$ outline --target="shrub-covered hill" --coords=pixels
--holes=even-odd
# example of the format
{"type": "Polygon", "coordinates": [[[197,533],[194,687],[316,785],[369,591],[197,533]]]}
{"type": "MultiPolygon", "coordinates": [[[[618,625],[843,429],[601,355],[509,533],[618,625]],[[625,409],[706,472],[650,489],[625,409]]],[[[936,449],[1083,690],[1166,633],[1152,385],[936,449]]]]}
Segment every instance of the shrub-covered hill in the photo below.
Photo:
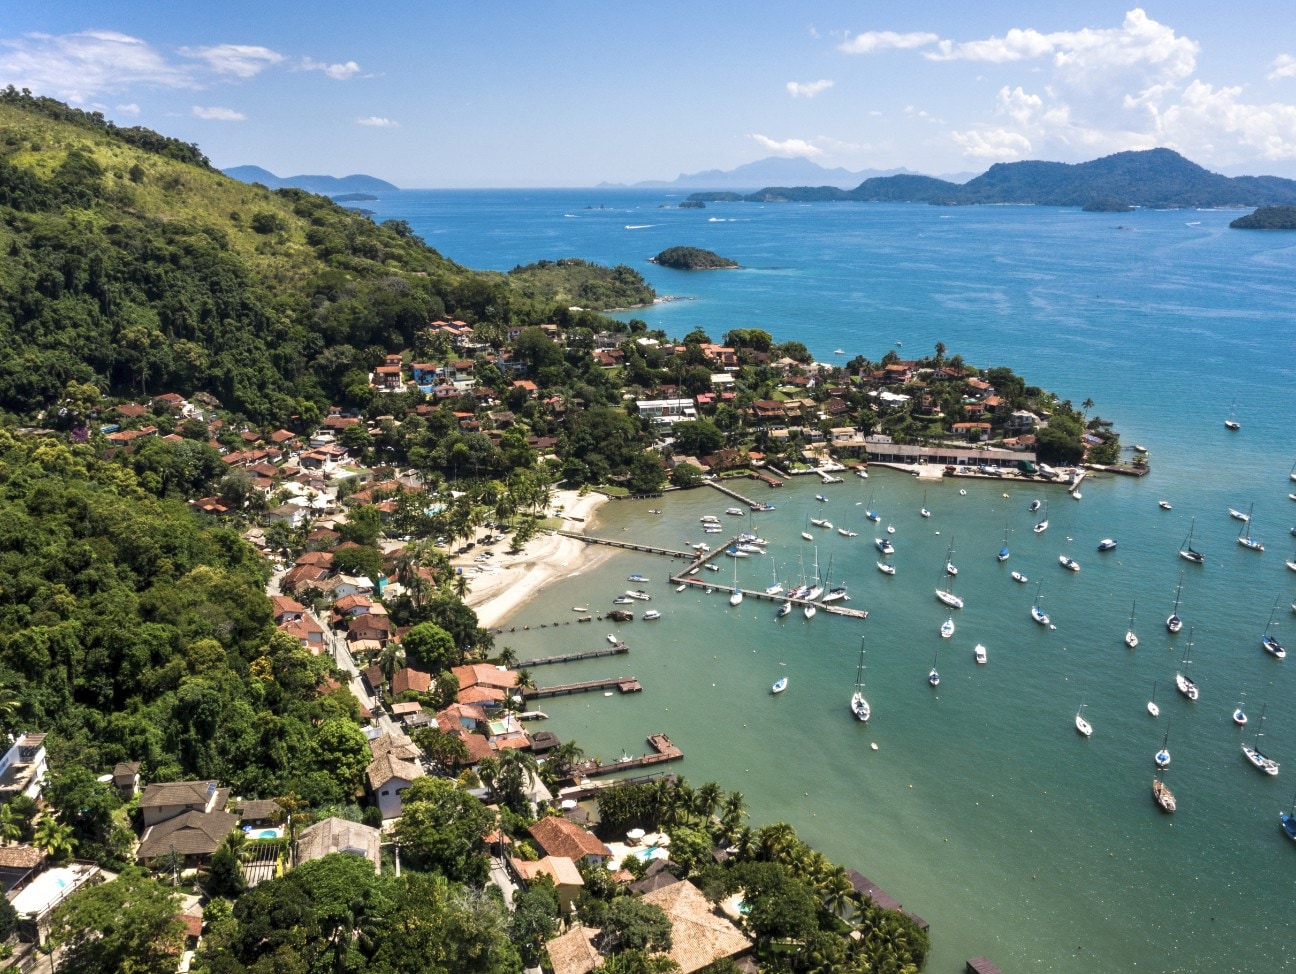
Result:
{"type": "Polygon", "coordinates": [[[387,352],[414,346],[413,336],[429,321],[447,315],[473,322],[489,319],[504,326],[553,320],[557,306],[543,289],[517,287],[506,275],[469,272],[425,245],[402,220],[375,223],[326,199],[293,189],[273,191],[235,181],[212,169],[197,148],[143,129],[120,129],[103,118],[9,88],[0,96],[0,290],[0,410],[29,415],[56,403],[68,382],[94,382],[100,389],[128,395],[204,391],[257,422],[283,422],[291,415],[311,416],[387,352]]]}

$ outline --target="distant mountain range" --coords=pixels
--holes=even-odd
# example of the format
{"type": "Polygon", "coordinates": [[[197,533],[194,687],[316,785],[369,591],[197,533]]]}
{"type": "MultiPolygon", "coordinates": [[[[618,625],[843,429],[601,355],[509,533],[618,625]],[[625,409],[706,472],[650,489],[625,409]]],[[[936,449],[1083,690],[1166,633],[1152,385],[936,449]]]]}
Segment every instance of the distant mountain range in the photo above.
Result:
{"type": "Polygon", "coordinates": [[[1171,150],[1161,149],[1124,152],[1080,164],[1033,161],[997,164],[964,184],[910,173],[868,178],[850,190],[821,186],[768,186],[754,193],[742,195],[731,192],[698,192],[688,198],[699,201],[734,200],[765,202],[776,201],[889,201],[924,202],[943,205],[1008,204],[1075,206],[1099,210],[1119,210],[1134,206],[1155,208],[1232,207],[1296,204],[1296,180],[1266,176],[1227,177],[1207,170],[1171,150]]]}
{"type": "Polygon", "coordinates": [[[221,170],[225,175],[244,183],[259,183],[271,189],[292,187],[327,196],[333,196],[350,193],[365,193],[399,191],[399,187],[375,177],[359,174],[337,177],[325,175],[301,175],[280,177],[261,167],[253,165],[244,165],[221,170]]]}
{"type": "MultiPolygon", "coordinates": [[[[777,185],[806,185],[834,187],[843,189],[856,188],[863,180],[912,173],[904,168],[886,170],[870,169],[853,172],[840,167],[829,169],[803,158],[768,157],[730,170],[709,170],[688,174],[682,174],[672,181],[653,180],[634,183],[631,188],[675,188],[725,190],[748,190],[777,185]]],[[[947,176],[949,181],[957,183],[973,174],[947,176]]],[[[626,184],[603,183],[604,187],[621,186],[626,184]]]]}

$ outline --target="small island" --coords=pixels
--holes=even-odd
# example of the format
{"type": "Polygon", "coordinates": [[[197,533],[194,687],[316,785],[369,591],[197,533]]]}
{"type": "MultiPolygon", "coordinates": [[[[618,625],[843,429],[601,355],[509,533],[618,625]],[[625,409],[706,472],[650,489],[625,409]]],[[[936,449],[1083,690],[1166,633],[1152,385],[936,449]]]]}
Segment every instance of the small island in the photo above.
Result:
{"type": "Polygon", "coordinates": [[[334,201],[339,203],[356,202],[371,202],[376,201],[380,198],[369,193],[357,192],[338,194],[332,197],[334,201]]]}
{"type": "Polygon", "coordinates": [[[1112,197],[1103,197],[1092,200],[1082,207],[1082,212],[1113,213],[1125,213],[1132,212],[1134,207],[1127,203],[1112,197]]]}
{"type": "Polygon", "coordinates": [[[665,249],[654,257],[649,258],[650,262],[663,266],[684,270],[697,270],[739,268],[739,264],[732,260],[718,255],[711,251],[699,248],[678,246],[665,249]]]}
{"type": "Polygon", "coordinates": [[[1296,229],[1296,206],[1287,205],[1262,206],[1250,214],[1232,221],[1229,226],[1236,229],[1286,230],[1296,229]]]}

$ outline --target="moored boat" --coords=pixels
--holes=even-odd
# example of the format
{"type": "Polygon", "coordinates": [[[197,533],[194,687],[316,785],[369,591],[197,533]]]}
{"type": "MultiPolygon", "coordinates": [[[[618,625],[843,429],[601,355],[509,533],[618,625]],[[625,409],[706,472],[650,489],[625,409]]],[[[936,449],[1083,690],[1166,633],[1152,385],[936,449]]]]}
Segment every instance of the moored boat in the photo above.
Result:
{"type": "Polygon", "coordinates": [[[1173,609],[1165,624],[1168,631],[1174,633],[1181,631],[1183,622],[1178,612],[1183,581],[1182,573],[1178,584],[1173,609]]]}
{"type": "Polygon", "coordinates": [[[649,610],[643,614],[641,618],[646,621],[653,621],[659,619],[661,616],[661,612],[657,610],[649,610]]]}
{"type": "Polygon", "coordinates": [[[1189,675],[1188,670],[1192,662],[1189,656],[1193,643],[1192,638],[1192,630],[1190,629],[1189,639],[1181,663],[1181,669],[1175,673],[1175,681],[1177,690],[1190,700],[1195,701],[1199,698],[1199,689],[1189,675]]]}
{"type": "Polygon", "coordinates": [[[894,554],[895,549],[892,543],[887,538],[879,537],[875,539],[875,546],[885,555],[889,555],[894,554]]]}
{"type": "Polygon", "coordinates": [[[1071,571],[1076,572],[1080,571],[1080,566],[1078,562],[1066,555],[1059,555],[1059,562],[1061,566],[1071,571]]]}
{"type": "Polygon", "coordinates": [[[1083,717],[1084,703],[1082,703],[1075,717],[1074,723],[1077,731],[1084,736],[1088,737],[1092,735],[1093,729],[1089,722],[1083,717]]]}
{"type": "Polygon", "coordinates": [[[1134,619],[1136,602],[1132,603],[1129,624],[1124,640],[1128,648],[1133,649],[1137,647],[1139,642],[1137,635],[1134,632],[1134,619]]]}
{"type": "Polygon", "coordinates": [[[650,579],[637,573],[633,573],[627,577],[627,581],[638,583],[645,583],[650,581],[650,579]]]}
{"type": "Polygon", "coordinates": [[[1285,659],[1286,651],[1276,637],[1271,634],[1270,630],[1274,624],[1274,616],[1280,603],[1276,601],[1261,639],[1263,649],[1268,653],[1278,659],[1285,659]]]}
{"type": "Polygon", "coordinates": [[[895,575],[896,571],[895,567],[887,563],[880,561],[876,563],[879,570],[884,573],[890,575],[895,575]]]}
{"type": "Polygon", "coordinates": [[[871,715],[871,709],[864,695],[864,640],[861,636],[861,646],[855,688],[850,701],[850,710],[857,720],[867,722],[871,715]]]}
{"type": "Polygon", "coordinates": [[[1195,564],[1204,565],[1205,559],[1202,553],[1193,548],[1192,543],[1195,526],[1195,516],[1190,523],[1190,530],[1183,543],[1179,551],[1181,557],[1195,564]]]}
{"type": "Polygon", "coordinates": [[[955,624],[951,615],[940,627],[940,636],[943,638],[951,638],[955,631],[955,624]]]}
{"type": "Polygon", "coordinates": [[[1244,756],[1252,766],[1266,774],[1273,776],[1279,774],[1280,768],[1279,763],[1263,754],[1259,749],[1260,739],[1263,735],[1263,726],[1266,708],[1262,706],[1262,710],[1259,721],[1254,745],[1242,744],[1241,749],[1244,756]]]}
{"type": "Polygon", "coordinates": [[[1170,502],[1166,500],[1158,500],[1158,506],[1162,509],[1167,511],[1172,509],[1172,506],[1170,502]]]}
{"type": "Polygon", "coordinates": [[[985,645],[977,643],[974,649],[974,659],[977,664],[985,664],[987,661],[987,651],[985,645]]]}
{"type": "Polygon", "coordinates": [[[1116,540],[1109,538],[1104,538],[1098,543],[1097,550],[1100,552],[1104,552],[1112,550],[1116,548],[1118,544],[1116,540]]]}
{"type": "Polygon", "coordinates": [[[1248,549],[1264,552],[1264,543],[1251,534],[1253,526],[1252,521],[1252,514],[1254,506],[1252,503],[1245,519],[1244,527],[1237,540],[1238,544],[1248,549]]]}
{"type": "Polygon", "coordinates": [[[1177,807],[1176,799],[1170,789],[1158,778],[1154,778],[1152,789],[1152,794],[1155,802],[1162,810],[1168,813],[1173,813],[1177,807]]]}
{"type": "Polygon", "coordinates": [[[1154,764],[1159,768],[1166,768],[1171,762],[1171,755],[1168,749],[1168,727],[1161,747],[1154,755],[1154,764]]]}
{"type": "Polygon", "coordinates": [[[771,693],[776,695],[785,691],[788,684],[788,677],[782,677],[774,682],[774,683],[771,687],[771,693]]]}

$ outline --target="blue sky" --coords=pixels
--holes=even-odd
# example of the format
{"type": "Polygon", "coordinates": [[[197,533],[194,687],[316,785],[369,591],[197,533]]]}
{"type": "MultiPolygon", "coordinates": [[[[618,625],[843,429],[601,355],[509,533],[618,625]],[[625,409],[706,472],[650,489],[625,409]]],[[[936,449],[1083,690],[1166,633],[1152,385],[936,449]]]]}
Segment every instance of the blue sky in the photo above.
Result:
{"type": "Polygon", "coordinates": [[[745,4],[694,2],[464,2],[388,0],[351,4],[232,0],[62,0],[10,5],[0,19],[0,84],[12,84],[200,145],[218,167],[255,163],[279,174],[368,172],[404,187],[578,186],[657,179],[781,155],[854,170],[904,167],[933,174],[982,171],[995,162],[1037,159],[1077,162],[1128,149],[1168,146],[1216,172],[1296,176],[1296,4],[1186,0],[1136,5],[1080,0],[1067,5],[929,0],[925,3],[754,0],[745,4]]]}

